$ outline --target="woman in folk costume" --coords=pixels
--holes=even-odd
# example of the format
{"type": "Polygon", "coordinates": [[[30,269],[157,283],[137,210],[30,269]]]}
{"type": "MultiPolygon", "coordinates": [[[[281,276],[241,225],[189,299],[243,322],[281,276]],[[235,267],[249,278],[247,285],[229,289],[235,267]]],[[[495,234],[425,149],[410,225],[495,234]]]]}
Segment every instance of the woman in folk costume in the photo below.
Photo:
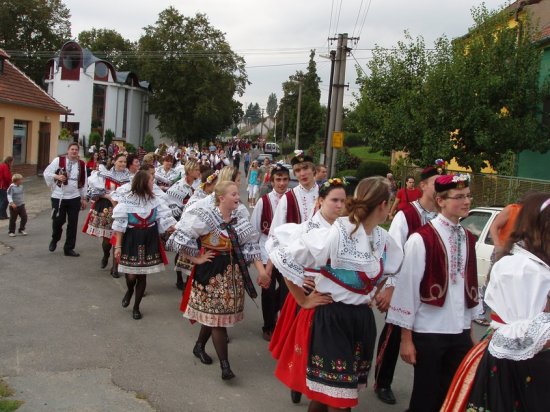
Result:
{"type": "Polygon", "coordinates": [[[174,162],[174,159],[172,155],[168,154],[163,159],[162,165],[156,168],[155,175],[155,181],[158,186],[165,192],[181,177],[180,174],[173,166],[174,162]]]}
{"type": "Polygon", "coordinates": [[[166,192],[168,199],[168,205],[172,212],[175,219],[179,221],[183,210],[194,192],[193,183],[201,177],[200,166],[196,160],[189,160],[184,166],[184,170],[185,172],[184,177],[170,187],[166,192]]]}
{"type": "MultiPolygon", "coordinates": [[[[131,175],[126,167],[127,163],[125,155],[119,154],[114,159],[114,166],[108,171],[99,171],[93,172],[88,181],[88,191],[89,195],[94,201],[83,228],[83,232],[103,239],[102,243],[103,255],[101,262],[101,269],[106,267],[110,257],[112,230],[112,213],[114,205],[116,202],[111,196],[117,189],[131,180],[131,175]]],[[[114,258],[111,270],[111,275],[115,278],[119,277],[114,258]]]]}
{"type": "MultiPolygon", "coordinates": [[[[186,203],[186,208],[210,195],[214,190],[215,185],[217,182],[219,174],[219,170],[208,169],[201,174],[201,183],[186,203]]],[[[175,270],[177,275],[176,287],[182,291],[185,287],[186,281],[184,282],[183,278],[184,274],[186,278],[190,275],[193,265],[189,260],[179,254],[176,254],[175,270]]]]}
{"type": "Polygon", "coordinates": [[[550,406],[550,303],[550,194],[536,193],[526,198],[504,251],[507,255],[501,258],[492,268],[490,281],[486,289],[485,302],[493,310],[490,335],[478,344],[468,353],[457,371],[441,411],[522,411],[537,412],[548,411],[550,406]]]}
{"type": "Polygon", "coordinates": [[[113,229],[116,241],[114,255],[118,262],[119,271],[125,274],[127,286],[127,290],[121,303],[124,308],[128,306],[135,290],[135,295],[132,315],[135,320],[141,319],[140,305],[146,286],[146,275],[151,273],[162,272],[167,261],[159,234],[173,232],[176,223],[169,208],[153,194],[154,177],[148,172],[141,169],[132,180],[131,191],[121,198],[113,211],[113,229]]]}
{"type": "MultiPolygon", "coordinates": [[[[365,386],[372,361],[376,336],[376,327],[371,306],[387,277],[393,275],[401,264],[403,253],[397,244],[379,224],[385,221],[390,207],[390,185],[386,178],[372,177],[362,180],[357,187],[353,198],[348,200],[347,207],[348,216],[338,218],[326,233],[313,230],[302,234],[284,248],[290,258],[280,259],[278,246],[270,252],[270,257],[284,276],[290,291],[302,308],[296,318],[280,355],[276,370],[276,376],[294,391],[304,393],[311,401],[308,412],[348,410],[358,404],[358,389],[365,386]],[[315,290],[308,297],[300,286],[300,267],[321,267],[315,279],[315,290]]],[[[282,229],[276,229],[274,235],[285,229],[283,224],[282,229]]]]}
{"type": "Polygon", "coordinates": [[[193,353],[203,364],[212,364],[212,359],[205,351],[205,345],[211,335],[222,371],[222,379],[227,380],[235,376],[230,367],[228,359],[227,328],[233,326],[244,318],[244,290],[254,299],[257,295],[249,275],[247,265],[253,261],[259,274],[258,279],[260,286],[265,287],[269,285],[269,279],[261,262],[258,241],[258,233],[253,229],[248,220],[240,217],[237,211],[240,204],[239,197],[239,187],[233,182],[219,182],[215,188],[215,205],[206,204],[202,207],[198,206],[186,212],[176,227],[176,232],[169,238],[168,247],[182,254],[194,264],[193,272],[186,288],[181,307],[185,317],[202,325],[193,353]]]}

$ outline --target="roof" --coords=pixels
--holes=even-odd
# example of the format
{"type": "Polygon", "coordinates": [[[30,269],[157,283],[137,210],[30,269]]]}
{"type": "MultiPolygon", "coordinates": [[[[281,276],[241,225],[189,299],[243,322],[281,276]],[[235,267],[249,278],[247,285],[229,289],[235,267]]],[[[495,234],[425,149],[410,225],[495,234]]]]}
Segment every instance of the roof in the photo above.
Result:
{"type": "Polygon", "coordinates": [[[0,49],[0,55],[4,60],[4,70],[0,77],[0,102],[37,108],[64,114],[70,113],[69,109],[50,96],[33,81],[19,69],[9,61],[9,56],[4,50],[0,49]]]}

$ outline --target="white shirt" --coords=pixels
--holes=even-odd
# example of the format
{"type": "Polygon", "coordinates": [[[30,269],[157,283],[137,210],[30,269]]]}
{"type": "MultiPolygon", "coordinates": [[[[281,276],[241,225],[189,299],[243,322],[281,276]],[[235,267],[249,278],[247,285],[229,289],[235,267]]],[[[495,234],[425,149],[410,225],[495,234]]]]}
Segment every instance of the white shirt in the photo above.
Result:
{"type": "MultiPolygon", "coordinates": [[[[464,278],[466,260],[463,258],[458,268],[462,275],[456,277],[455,283],[451,280],[449,259],[457,258],[457,251],[452,251],[450,239],[452,235],[450,226],[458,226],[440,214],[430,222],[442,239],[448,258],[447,263],[449,275],[447,293],[442,307],[426,304],[420,301],[420,284],[423,278],[425,269],[426,251],[422,237],[416,233],[411,235],[404,246],[404,259],[396,284],[386,321],[404,328],[423,333],[435,333],[458,334],[471,327],[471,321],[477,317],[481,310],[481,304],[469,310],[465,303],[464,278]]],[[[465,257],[467,253],[465,240],[459,244],[461,256],[465,257]]],[[[464,229],[460,227],[464,234],[464,229]]]]}
{"type": "MultiPolygon", "coordinates": [[[[314,216],[315,206],[318,196],[319,188],[316,183],[312,188],[308,190],[299,185],[292,189],[296,197],[301,218],[301,222],[304,222],[314,216]]],[[[287,204],[287,197],[283,195],[275,211],[271,226],[270,235],[276,227],[286,223],[288,205],[287,204]]]]}
{"type": "Polygon", "coordinates": [[[82,188],[78,189],[79,171],[79,165],[78,161],[71,162],[67,156],[65,160],[66,162],[65,166],[68,178],[68,184],[59,186],[56,183],[54,176],[59,168],[59,157],[56,157],[48,166],[44,171],[43,175],[46,183],[52,191],[51,197],[57,199],[73,199],[79,197],[85,200],[87,193],[87,177],[84,171],[84,184],[82,188]]]}
{"type": "MultiPolygon", "coordinates": [[[[266,250],[266,243],[269,235],[265,235],[262,231],[261,223],[261,219],[263,211],[263,195],[258,201],[252,213],[251,218],[251,224],[254,229],[260,233],[260,237],[259,241],[262,263],[266,264],[269,258],[268,254],[266,250]]],[[[279,202],[283,195],[278,193],[274,190],[268,193],[268,198],[272,208],[272,211],[275,212],[279,203],[279,202]]]]}

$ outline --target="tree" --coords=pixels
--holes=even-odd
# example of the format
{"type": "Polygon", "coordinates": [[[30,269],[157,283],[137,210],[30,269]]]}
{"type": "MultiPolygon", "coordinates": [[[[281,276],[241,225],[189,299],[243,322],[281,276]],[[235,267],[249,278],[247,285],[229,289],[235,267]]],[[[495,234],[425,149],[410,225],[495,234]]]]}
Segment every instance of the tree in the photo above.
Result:
{"type": "Polygon", "coordinates": [[[495,166],[510,156],[510,152],[517,154],[526,149],[543,151],[549,148],[548,134],[541,120],[542,101],[548,94],[548,87],[539,85],[539,75],[541,54],[533,40],[533,33],[528,21],[513,27],[508,24],[511,17],[507,11],[490,12],[483,6],[473,10],[474,26],[467,35],[452,42],[443,37],[437,40],[434,49],[427,51],[422,38],[413,39],[407,34],[394,50],[376,49],[368,66],[370,73],[359,77],[361,93],[352,118],[359,132],[366,133],[373,148],[387,152],[393,149],[408,151],[412,159],[420,164],[430,164],[437,158],[456,159],[459,164],[477,172],[488,164],[495,166]]]}
{"type": "Polygon", "coordinates": [[[158,118],[160,131],[169,137],[181,143],[189,141],[212,139],[215,135],[231,126],[240,107],[233,98],[234,94],[242,95],[248,82],[244,66],[244,59],[232,51],[222,32],[212,27],[204,14],[197,14],[193,17],[182,16],[175,8],[171,7],[160,13],[156,24],[145,27],[145,34],[138,40],[138,51],[140,63],[140,76],[152,82],[153,92],[150,102],[150,109],[158,118]]]}
{"type": "Polygon", "coordinates": [[[135,71],[137,64],[135,52],[136,44],[126,39],[115,30],[107,29],[98,29],[92,28],[91,30],[83,31],[78,35],[78,40],[80,45],[91,50],[96,56],[112,63],[118,71],[135,71]]]}
{"type": "Polygon", "coordinates": [[[27,74],[30,78],[40,85],[42,84],[46,63],[54,54],[71,36],[70,12],[61,0],[0,0],[0,47],[7,51],[11,56],[11,61],[27,74]]]}
{"type": "Polygon", "coordinates": [[[254,104],[250,103],[247,108],[246,112],[244,115],[244,120],[251,124],[256,124],[260,122],[262,117],[261,110],[261,109],[258,103],[254,104]]]}
{"type": "Polygon", "coordinates": [[[275,93],[271,93],[268,98],[266,109],[268,116],[273,117],[274,117],[277,111],[277,98],[275,93]]]}

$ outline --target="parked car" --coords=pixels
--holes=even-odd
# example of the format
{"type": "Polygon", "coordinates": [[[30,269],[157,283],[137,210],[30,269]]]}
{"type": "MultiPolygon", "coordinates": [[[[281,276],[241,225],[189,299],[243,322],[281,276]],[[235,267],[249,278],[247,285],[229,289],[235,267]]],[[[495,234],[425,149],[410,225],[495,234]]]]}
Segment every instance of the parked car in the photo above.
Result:
{"type": "Polygon", "coordinates": [[[256,160],[258,161],[260,165],[262,164],[265,158],[267,158],[271,161],[269,162],[273,162],[273,155],[268,153],[260,153],[257,158],[256,160]]]}
{"type": "Polygon", "coordinates": [[[503,208],[501,207],[479,207],[471,210],[468,216],[462,219],[460,223],[463,227],[467,229],[477,238],[475,250],[476,250],[478,281],[479,287],[483,287],[485,283],[491,263],[490,258],[494,248],[494,243],[490,233],[489,229],[493,221],[503,208]]]}
{"type": "Polygon", "coordinates": [[[278,144],[273,142],[266,142],[264,146],[264,152],[267,154],[271,154],[274,156],[278,156],[281,152],[280,148],[278,144]]]}

